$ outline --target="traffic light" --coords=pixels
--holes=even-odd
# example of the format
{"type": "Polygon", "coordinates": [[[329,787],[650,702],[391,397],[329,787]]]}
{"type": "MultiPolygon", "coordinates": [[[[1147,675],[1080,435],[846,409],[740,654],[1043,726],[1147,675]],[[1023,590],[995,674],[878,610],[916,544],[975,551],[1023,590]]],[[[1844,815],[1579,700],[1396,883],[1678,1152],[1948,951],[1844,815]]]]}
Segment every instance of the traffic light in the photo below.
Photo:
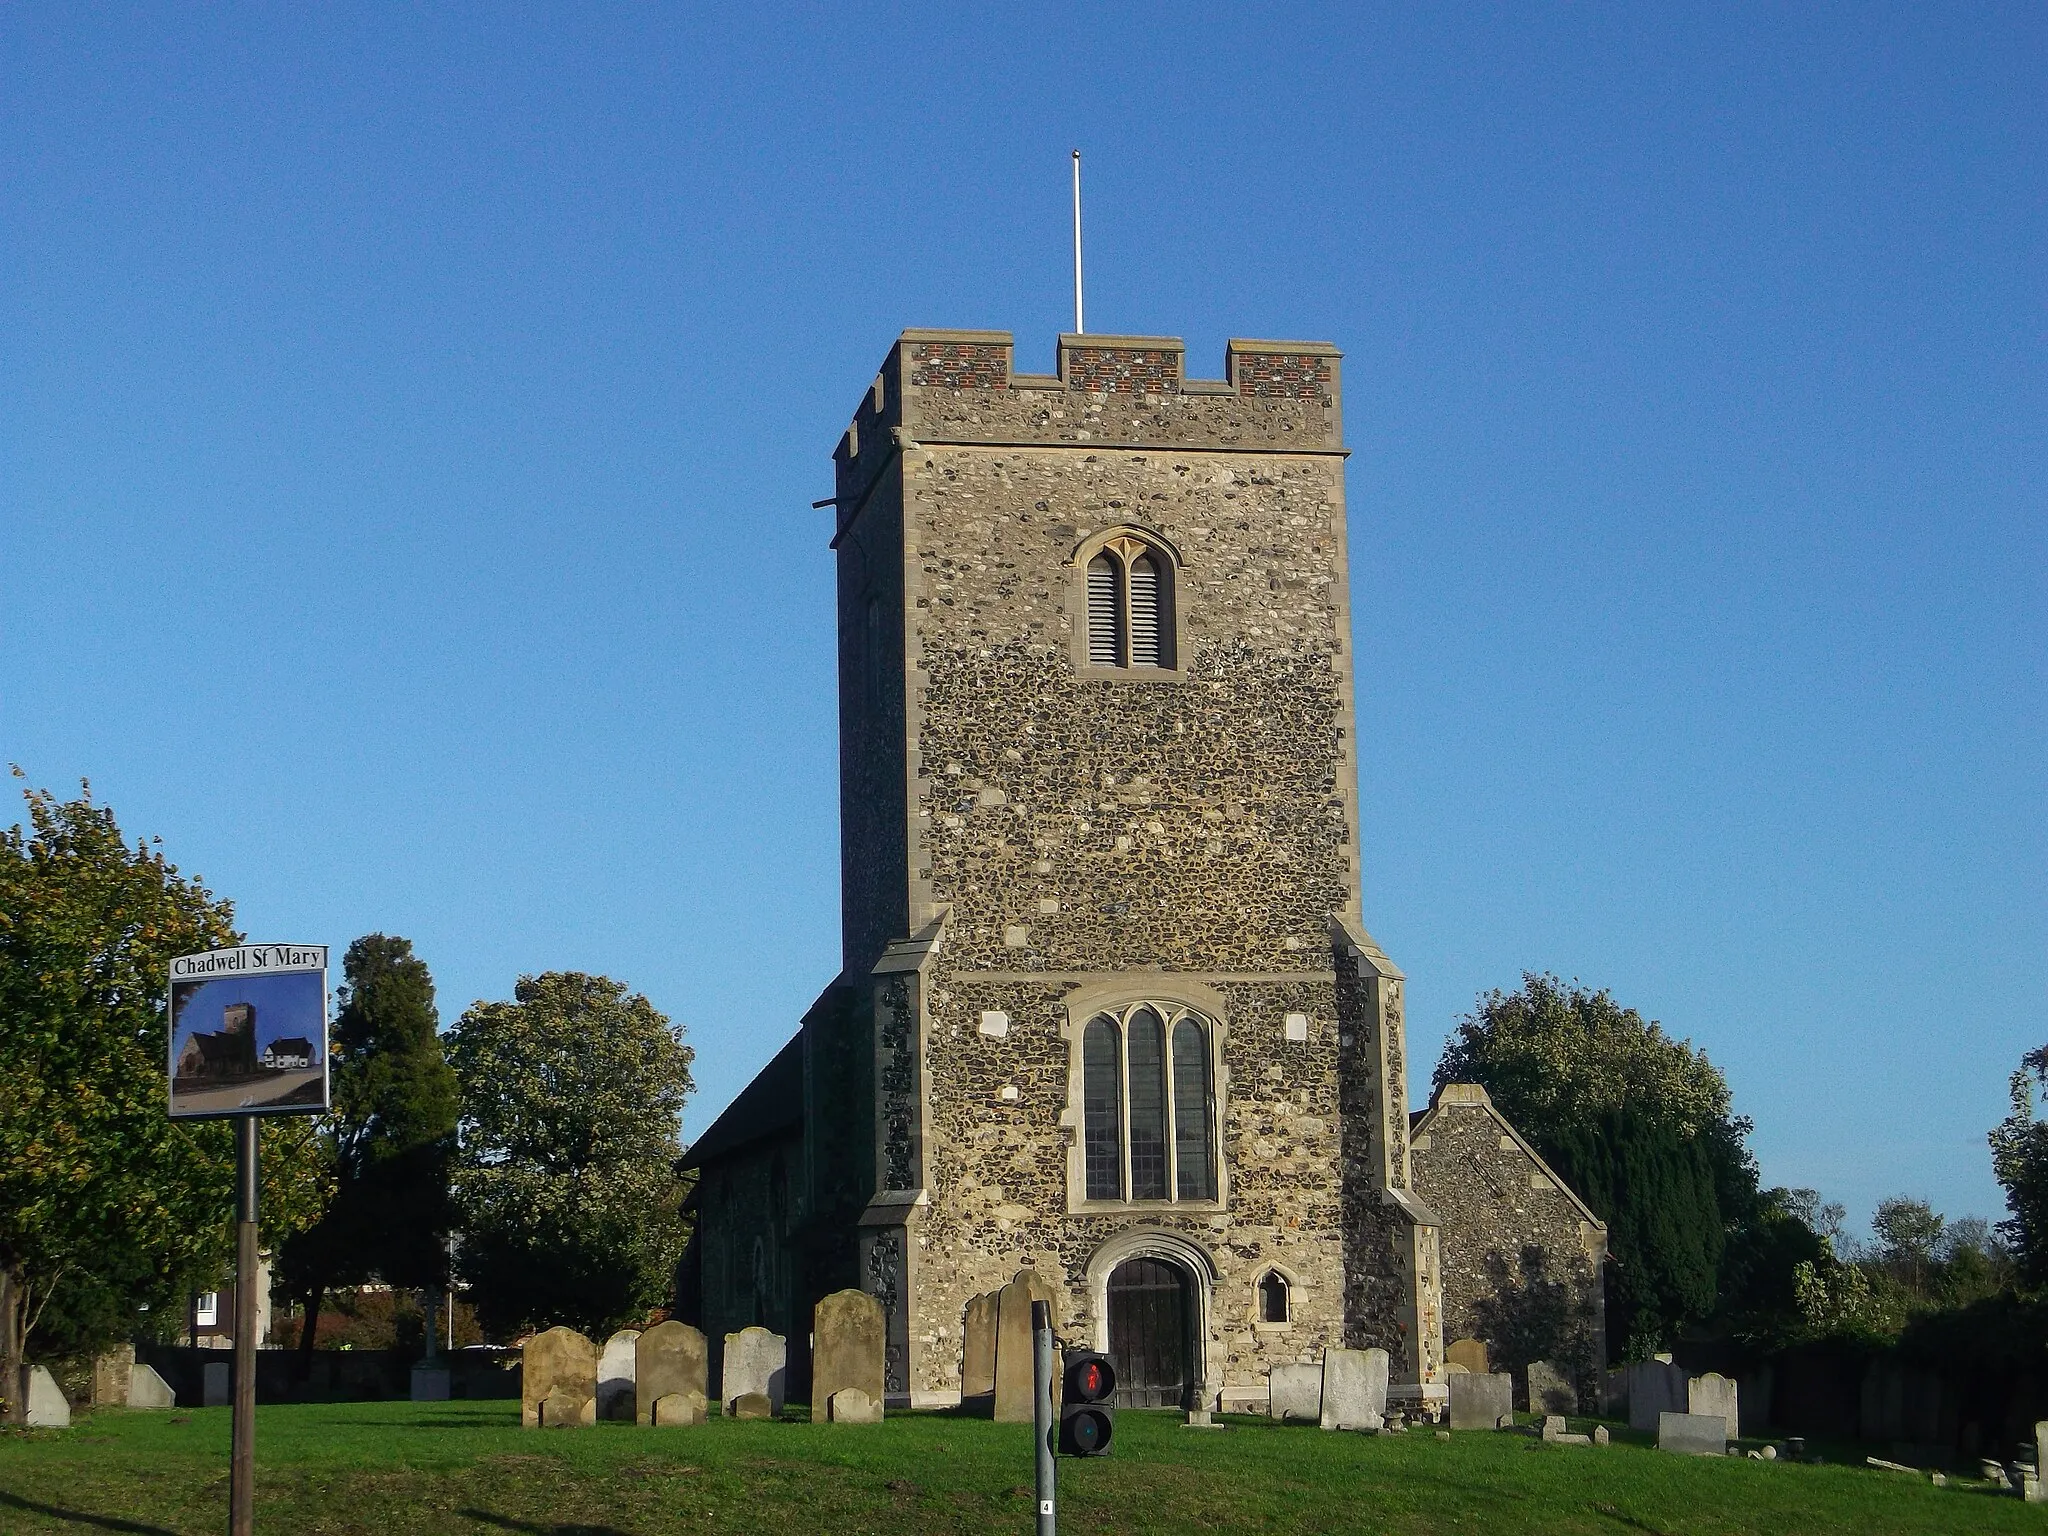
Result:
{"type": "Polygon", "coordinates": [[[1091,1351],[1068,1354],[1064,1367],[1058,1445],[1063,1454],[1075,1456],[1097,1456],[1109,1454],[1114,1429],[1114,1412],[1108,1401],[1116,1386],[1115,1370],[1106,1356],[1091,1351]]]}

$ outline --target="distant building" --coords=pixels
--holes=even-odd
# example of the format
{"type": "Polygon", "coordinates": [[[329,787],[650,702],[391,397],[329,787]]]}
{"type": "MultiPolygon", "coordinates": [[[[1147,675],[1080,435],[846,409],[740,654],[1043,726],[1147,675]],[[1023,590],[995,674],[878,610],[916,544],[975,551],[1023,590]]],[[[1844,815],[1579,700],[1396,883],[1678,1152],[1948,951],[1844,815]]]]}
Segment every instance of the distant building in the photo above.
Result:
{"type": "Polygon", "coordinates": [[[315,1065],[315,1049],[311,1041],[302,1037],[287,1037],[274,1040],[261,1056],[261,1064],[266,1068],[274,1070],[306,1068],[315,1065]]]}

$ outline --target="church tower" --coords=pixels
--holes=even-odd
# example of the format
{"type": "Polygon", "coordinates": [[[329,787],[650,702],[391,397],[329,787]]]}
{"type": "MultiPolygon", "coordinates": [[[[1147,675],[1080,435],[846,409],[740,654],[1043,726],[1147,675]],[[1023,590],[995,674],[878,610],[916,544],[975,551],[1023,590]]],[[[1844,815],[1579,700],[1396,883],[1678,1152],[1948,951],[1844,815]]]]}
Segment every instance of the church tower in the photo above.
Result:
{"type": "Polygon", "coordinates": [[[959,1401],[969,1304],[1029,1266],[1052,1288],[1061,1337],[1112,1351],[1129,1401],[1233,1407],[1265,1402],[1267,1371],[1338,1345],[1387,1349],[1397,1393],[1441,1381],[1436,1219],[1410,1191],[1401,976],[1363,925],[1339,352],[1325,343],[1231,341],[1222,380],[1188,379],[1178,339],[1063,335],[1054,376],[1016,373],[1008,332],[910,330],[895,342],[836,452],[844,972],[806,1021],[802,1065],[807,1288],[857,1282],[888,1309],[890,1399],[922,1406],[959,1401]]]}

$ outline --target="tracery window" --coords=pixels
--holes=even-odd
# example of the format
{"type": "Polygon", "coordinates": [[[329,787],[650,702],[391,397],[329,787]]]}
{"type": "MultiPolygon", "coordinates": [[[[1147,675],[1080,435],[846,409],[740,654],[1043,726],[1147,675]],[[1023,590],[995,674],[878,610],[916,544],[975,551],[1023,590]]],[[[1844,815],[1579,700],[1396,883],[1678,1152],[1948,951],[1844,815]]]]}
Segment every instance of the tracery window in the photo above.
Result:
{"type": "Polygon", "coordinates": [[[1139,1003],[1118,1011],[1097,1014],[1084,1028],[1082,1046],[1083,1168],[1085,1196],[1090,1201],[1210,1201],[1217,1198],[1210,1024],[1199,1016],[1167,1004],[1139,1003]]]}
{"type": "Polygon", "coordinates": [[[1112,668],[1172,668],[1175,664],[1172,565],[1165,553],[1128,534],[1111,538],[1090,560],[1087,568],[1088,664],[1112,668]]]}

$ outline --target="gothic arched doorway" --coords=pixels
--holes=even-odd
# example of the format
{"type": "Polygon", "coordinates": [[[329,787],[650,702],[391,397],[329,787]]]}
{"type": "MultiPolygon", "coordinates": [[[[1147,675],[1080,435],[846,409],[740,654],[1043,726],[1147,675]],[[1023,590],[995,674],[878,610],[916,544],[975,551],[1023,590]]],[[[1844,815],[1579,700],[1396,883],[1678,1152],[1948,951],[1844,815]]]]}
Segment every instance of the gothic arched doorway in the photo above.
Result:
{"type": "Polygon", "coordinates": [[[1129,1407],[1184,1407],[1195,1376],[1192,1369],[1194,1312],[1191,1277],[1181,1266],[1158,1258],[1140,1257],[1126,1260],[1111,1273],[1107,1285],[1108,1348],[1117,1376],[1116,1404],[1129,1407]]]}

